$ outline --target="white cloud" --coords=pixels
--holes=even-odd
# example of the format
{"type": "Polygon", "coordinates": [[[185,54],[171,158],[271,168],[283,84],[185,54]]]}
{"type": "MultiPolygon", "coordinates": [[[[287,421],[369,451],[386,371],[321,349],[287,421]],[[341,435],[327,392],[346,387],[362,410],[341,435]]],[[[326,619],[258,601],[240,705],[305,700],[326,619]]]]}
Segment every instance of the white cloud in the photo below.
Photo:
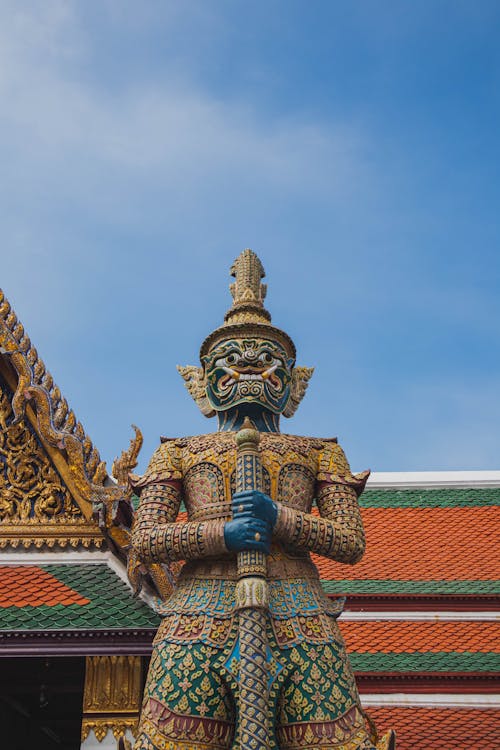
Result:
{"type": "MultiPolygon", "coordinates": [[[[195,213],[201,228],[214,214],[221,228],[231,220],[242,223],[237,233],[239,242],[248,242],[247,231],[252,222],[263,224],[270,206],[288,205],[289,200],[346,204],[351,190],[362,184],[366,169],[360,153],[364,135],[345,123],[327,124],[290,115],[269,115],[248,100],[219,97],[188,79],[175,62],[163,61],[162,81],[144,72],[129,84],[112,87],[99,82],[99,61],[88,24],[82,20],[80,3],[51,0],[28,3],[6,3],[0,9],[0,155],[4,175],[0,189],[0,220],[3,246],[9,254],[9,270],[2,282],[10,294],[19,278],[37,278],[37,287],[59,297],[62,306],[70,306],[77,270],[87,278],[93,265],[103,275],[100,242],[89,242],[86,233],[112,226],[114,234],[154,228],[189,237],[195,213]]],[[[145,17],[151,26],[158,22],[151,8],[169,22],[169,37],[175,36],[176,24],[185,24],[185,19],[178,20],[174,2],[158,9],[150,4],[145,17]]],[[[103,7],[113,14],[115,38],[130,22],[112,1],[103,7]]],[[[22,313],[28,315],[33,295],[24,285],[20,299],[22,313]]],[[[133,49],[122,65],[134,68],[133,49]]],[[[202,238],[190,236],[194,254],[202,238]]],[[[119,249],[110,245],[107,254],[119,256],[119,249]]],[[[118,256],[112,266],[114,272],[122,267],[118,256]]],[[[103,284],[93,273],[92,284],[103,284]]],[[[198,8],[205,22],[206,9],[198,8]]],[[[148,248],[146,256],[159,251],[148,248]]]]}
{"type": "Polygon", "coordinates": [[[5,162],[21,179],[28,170],[34,180],[43,179],[63,190],[87,195],[97,175],[120,193],[124,188],[119,175],[128,180],[129,191],[134,179],[178,192],[229,177],[242,186],[302,193],[314,190],[319,195],[327,189],[331,198],[337,190],[339,199],[354,179],[358,183],[361,164],[356,156],[362,135],[343,124],[326,127],[310,122],[301,122],[291,117],[276,117],[272,120],[247,103],[219,99],[174,76],[168,84],[142,81],[112,94],[76,73],[72,61],[91,67],[95,62],[71,2],[34,4],[18,12],[15,5],[3,10],[0,20],[2,57],[1,96],[3,113],[0,133],[3,143],[9,144],[5,162]]]}

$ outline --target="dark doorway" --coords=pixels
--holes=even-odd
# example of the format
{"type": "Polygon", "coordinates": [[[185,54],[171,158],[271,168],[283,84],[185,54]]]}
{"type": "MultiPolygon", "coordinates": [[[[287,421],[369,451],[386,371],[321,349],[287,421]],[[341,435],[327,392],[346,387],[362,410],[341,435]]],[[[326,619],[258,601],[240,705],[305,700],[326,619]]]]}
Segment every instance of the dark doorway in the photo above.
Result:
{"type": "Polygon", "coordinates": [[[78,658],[54,657],[38,657],[22,658],[0,658],[0,722],[2,737],[2,746],[13,750],[80,750],[80,742],[85,666],[85,657],[78,658]]]}

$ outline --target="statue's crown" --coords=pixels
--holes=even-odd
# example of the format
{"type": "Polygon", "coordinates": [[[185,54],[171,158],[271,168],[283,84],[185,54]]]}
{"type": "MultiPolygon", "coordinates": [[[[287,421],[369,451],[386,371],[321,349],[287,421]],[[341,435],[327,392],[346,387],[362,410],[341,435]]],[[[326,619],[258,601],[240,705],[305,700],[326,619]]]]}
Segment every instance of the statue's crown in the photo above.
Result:
{"type": "Polygon", "coordinates": [[[295,345],[289,336],[283,331],[271,325],[271,314],[264,308],[267,286],[260,281],[266,275],[262,264],[256,253],[249,249],[245,249],[236,259],[232,265],[230,271],[235,280],[229,287],[234,303],[224,316],[224,323],[207,337],[202,344],[199,357],[206,355],[211,348],[220,341],[233,337],[237,338],[256,336],[276,340],[284,346],[288,354],[294,359],[296,355],[295,345]]]}
{"type": "Polygon", "coordinates": [[[225,315],[224,320],[226,325],[240,322],[244,323],[250,321],[256,323],[269,324],[271,317],[270,313],[265,309],[263,304],[267,291],[267,286],[260,281],[265,277],[265,272],[261,262],[257,255],[250,249],[245,249],[237,258],[231,267],[230,272],[236,281],[229,286],[233,301],[233,306],[225,315]]]}

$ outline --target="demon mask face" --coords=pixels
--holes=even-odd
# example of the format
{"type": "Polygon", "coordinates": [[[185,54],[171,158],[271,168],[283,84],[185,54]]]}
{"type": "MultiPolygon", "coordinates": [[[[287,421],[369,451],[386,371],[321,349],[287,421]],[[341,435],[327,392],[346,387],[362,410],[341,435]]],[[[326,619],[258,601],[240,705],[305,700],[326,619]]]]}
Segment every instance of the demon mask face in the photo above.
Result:
{"type": "Polygon", "coordinates": [[[289,358],[284,348],[278,343],[270,339],[250,338],[228,339],[217,344],[203,359],[206,392],[208,400],[215,411],[224,411],[243,403],[255,403],[276,414],[282,414],[289,399],[294,360],[289,358]]]}

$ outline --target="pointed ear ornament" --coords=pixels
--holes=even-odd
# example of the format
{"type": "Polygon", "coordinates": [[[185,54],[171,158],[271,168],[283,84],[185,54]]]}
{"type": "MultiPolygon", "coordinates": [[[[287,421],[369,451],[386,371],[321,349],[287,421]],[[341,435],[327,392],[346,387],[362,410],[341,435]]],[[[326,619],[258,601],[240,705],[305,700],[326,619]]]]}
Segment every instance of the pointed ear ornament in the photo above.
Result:
{"type": "Polygon", "coordinates": [[[283,417],[292,417],[295,413],[307,389],[309,381],[314,371],[314,368],[300,367],[295,367],[292,371],[292,375],[290,395],[289,399],[283,412],[283,417]]]}
{"type": "Polygon", "coordinates": [[[207,398],[206,394],[204,373],[202,367],[192,366],[176,366],[178,370],[185,382],[185,386],[205,417],[211,417],[215,416],[215,412],[207,398]]]}

